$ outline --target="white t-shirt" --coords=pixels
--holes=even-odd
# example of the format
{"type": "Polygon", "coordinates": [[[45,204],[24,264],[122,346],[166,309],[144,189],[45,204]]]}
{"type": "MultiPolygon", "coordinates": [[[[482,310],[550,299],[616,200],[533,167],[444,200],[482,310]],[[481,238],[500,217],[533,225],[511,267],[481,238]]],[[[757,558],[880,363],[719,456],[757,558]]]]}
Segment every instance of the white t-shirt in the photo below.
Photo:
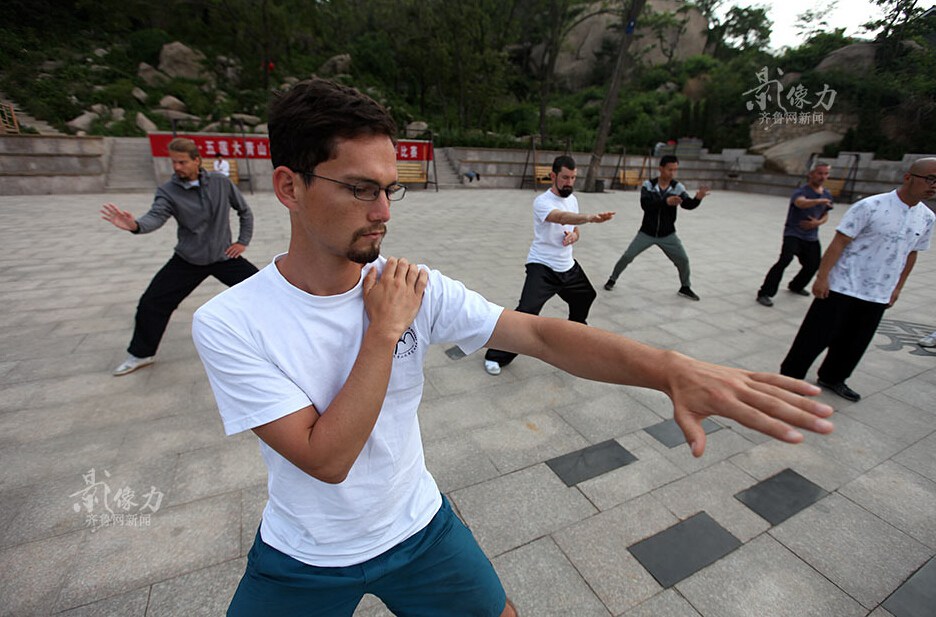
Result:
{"type": "Polygon", "coordinates": [[[230,163],[226,160],[218,160],[216,159],[213,165],[214,171],[222,173],[224,175],[229,177],[230,173],[230,163]]]}
{"type": "Polygon", "coordinates": [[[936,216],[923,202],[910,207],[899,198],[896,191],[872,196],[853,204],[840,221],[836,231],[853,238],[829,273],[829,284],[830,290],[867,301],[887,304],[903,270],[909,253],[913,251],[923,251],[929,248],[936,216]]]}
{"type": "Polygon", "coordinates": [[[555,194],[551,190],[547,190],[536,198],[533,205],[534,237],[527,258],[527,263],[540,263],[557,272],[566,272],[574,266],[573,245],[563,246],[564,232],[574,230],[575,225],[561,225],[545,221],[549,213],[556,209],[575,213],[579,212],[577,200],[574,194],[565,199],[555,194]]]}
{"type": "MultiPolygon", "coordinates": [[[[374,429],[344,483],[326,484],[304,473],[260,440],[261,452],[268,469],[269,499],[265,507],[260,532],[264,542],[300,561],[316,566],[337,567],[358,564],[382,553],[426,527],[441,505],[439,490],[425,465],[417,415],[424,383],[423,360],[430,344],[455,342],[466,354],[485,346],[503,309],[436,271],[429,271],[429,282],[416,318],[397,343],[387,394],[374,429]]],[[[213,298],[194,313],[193,336],[215,395],[227,435],[236,433],[276,420],[312,404],[322,414],[345,383],[359,352],[368,323],[360,283],[346,293],[333,296],[312,296],[292,286],[274,265],[281,255],[259,273],[213,298]]],[[[381,258],[363,268],[362,277],[374,266],[381,273],[386,259],[381,258]]]]}

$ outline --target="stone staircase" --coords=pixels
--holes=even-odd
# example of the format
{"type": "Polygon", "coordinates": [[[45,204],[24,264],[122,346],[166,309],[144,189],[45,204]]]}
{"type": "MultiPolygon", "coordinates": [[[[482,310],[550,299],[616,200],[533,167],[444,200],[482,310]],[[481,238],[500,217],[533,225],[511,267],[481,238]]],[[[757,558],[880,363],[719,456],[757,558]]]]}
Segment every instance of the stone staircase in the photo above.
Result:
{"type": "Polygon", "coordinates": [[[150,145],[148,139],[134,138],[112,138],[113,142],[109,165],[106,175],[105,189],[109,192],[148,192],[154,190],[156,182],[150,145]]]}
{"type": "Polygon", "coordinates": [[[481,183],[475,182],[470,185],[464,183],[458,173],[459,161],[455,159],[452,148],[441,148],[436,150],[436,170],[438,174],[438,183],[439,189],[455,189],[468,188],[471,186],[479,186],[481,183]]]}
{"type": "Polygon", "coordinates": [[[12,105],[21,133],[27,127],[34,129],[41,135],[61,135],[62,133],[44,121],[36,119],[22,111],[19,106],[2,92],[0,92],[0,103],[10,105],[12,105]]]}

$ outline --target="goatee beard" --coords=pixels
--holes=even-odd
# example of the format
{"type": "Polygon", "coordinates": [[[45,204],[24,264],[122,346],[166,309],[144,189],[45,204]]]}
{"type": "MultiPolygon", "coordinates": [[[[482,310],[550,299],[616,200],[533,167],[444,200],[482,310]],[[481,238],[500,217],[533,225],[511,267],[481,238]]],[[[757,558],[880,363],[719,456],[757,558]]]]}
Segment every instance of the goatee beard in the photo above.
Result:
{"type": "Polygon", "coordinates": [[[572,194],[573,192],[573,188],[571,187],[563,187],[565,188],[560,188],[556,190],[561,197],[566,198],[572,194]]]}
{"type": "MultiPolygon", "coordinates": [[[[346,255],[349,260],[353,262],[365,265],[376,260],[380,253],[381,239],[378,239],[373,245],[361,249],[351,248],[350,247],[346,255]]],[[[386,234],[386,226],[381,224],[373,228],[357,230],[352,239],[352,244],[365,235],[377,232],[386,234]]]]}

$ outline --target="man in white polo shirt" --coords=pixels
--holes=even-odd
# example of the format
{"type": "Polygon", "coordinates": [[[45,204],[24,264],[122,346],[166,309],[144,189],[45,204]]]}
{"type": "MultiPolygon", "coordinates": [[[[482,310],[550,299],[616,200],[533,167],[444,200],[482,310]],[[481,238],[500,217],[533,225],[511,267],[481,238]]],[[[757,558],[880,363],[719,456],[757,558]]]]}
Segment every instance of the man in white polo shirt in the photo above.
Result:
{"type": "MultiPolygon", "coordinates": [[[[554,160],[550,177],[552,181],[550,188],[535,199],[533,206],[534,236],[526,262],[526,276],[517,311],[537,315],[549,299],[558,294],[569,306],[569,320],[585,324],[591,306],[597,295],[583,269],[573,258],[573,244],[580,239],[579,225],[606,222],[614,216],[614,212],[604,212],[593,214],[580,214],[576,197],[572,194],[577,175],[575,161],[571,156],[561,155],[554,160]]],[[[488,349],[485,355],[485,370],[492,375],[500,374],[501,368],[514,360],[517,354],[497,349],[488,349]]]]}
{"type": "Polygon", "coordinates": [[[895,303],[916,261],[917,251],[929,249],[936,215],[920,200],[933,198],[936,193],[936,157],[917,159],[904,175],[902,185],[893,191],[869,197],[856,203],[846,212],[837,228],[835,236],[822,258],[813,290],[815,298],[781,367],[781,374],[802,379],[820,353],[828,347],[828,352],[818,371],[818,384],[854,403],[862,397],[846,384],[870,343],[886,309],[895,303]]]}

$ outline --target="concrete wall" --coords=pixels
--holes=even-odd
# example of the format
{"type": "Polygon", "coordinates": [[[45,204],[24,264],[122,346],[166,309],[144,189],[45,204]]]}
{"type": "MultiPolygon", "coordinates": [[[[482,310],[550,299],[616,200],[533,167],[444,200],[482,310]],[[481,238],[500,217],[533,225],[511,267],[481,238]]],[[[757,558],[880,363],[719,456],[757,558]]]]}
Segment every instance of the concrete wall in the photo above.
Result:
{"type": "MultiPolygon", "coordinates": [[[[1,135],[0,140],[0,195],[37,194],[105,193],[113,139],[108,138],[34,135],[1,135]]],[[[717,190],[732,190],[785,195],[805,180],[801,176],[763,172],[763,157],[739,149],[727,149],[716,155],[703,149],[690,155],[680,153],[680,178],[692,192],[701,183],[717,190]]],[[[532,176],[533,159],[528,149],[454,148],[449,149],[455,166],[462,173],[470,169],[482,174],[483,186],[495,188],[521,188],[525,166],[527,177],[532,176]]],[[[874,160],[874,153],[841,153],[837,159],[831,160],[833,178],[843,177],[856,154],[859,158],[858,174],[852,199],[891,190],[901,183],[903,174],[913,160],[933,154],[906,154],[901,161],[874,160]]],[[[612,182],[622,165],[629,169],[648,167],[648,175],[655,175],[658,159],[629,154],[622,163],[619,152],[604,155],[599,170],[599,178],[604,180],[605,190],[615,188],[612,182]]],[[[251,159],[249,173],[254,191],[267,192],[272,190],[272,167],[268,160],[251,159]]],[[[158,182],[165,182],[171,175],[171,166],[168,158],[151,159],[158,182]]],[[[576,161],[583,180],[591,153],[576,152],[571,154],[576,161]]],[[[549,166],[559,151],[537,151],[535,163],[549,166]]],[[[247,160],[237,159],[242,178],[248,176],[247,160]]],[[[240,186],[242,191],[249,192],[250,184],[242,179],[240,186]]],[[[153,190],[155,186],[147,185],[138,190],[153,190]]],[[[528,179],[523,188],[534,189],[528,179]]]]}
{"type": "Polygon", "coordinates": [[[0,195],[81,193],[104,192],[108,145],[103,138],[40,135],[2,135],[0,139],[0,195]]]}

